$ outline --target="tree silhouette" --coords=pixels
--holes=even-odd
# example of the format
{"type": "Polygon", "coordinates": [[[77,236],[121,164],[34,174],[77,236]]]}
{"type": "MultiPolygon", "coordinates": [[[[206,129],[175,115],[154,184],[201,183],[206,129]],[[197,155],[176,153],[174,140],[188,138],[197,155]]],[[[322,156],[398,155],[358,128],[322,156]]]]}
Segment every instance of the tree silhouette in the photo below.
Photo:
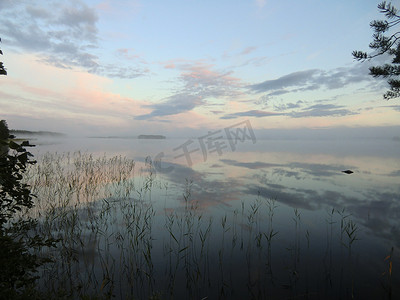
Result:
{"type": "Polygon", "coordinates": [[[0,123],[0,140],[4,140],[8,139],[8,138],[10,134],[6,120],[1,120],[0,123]]]}
{"type": "MultiPolygon", "coordinates": [[[[0,75],[7,75],[7,72],[3,64],[3,62],[0,62],[0,75]]],[[[0,55],[3,55],[3,53],[1,49],[0,50],[0,55]]],[[[0,37],[0,41],[1,43],[1,39],[0,37]]]]}
{"type": "Polygon", "coordinates": [[[369,68],[370,74],[374,77],[388,78],[387,81],[391,89],[383,95],[385,99],[389,100],[390,99],[400,97],[400,81],[399,77],[400,73],[400,31],[398,31],[396,27],[400,24],[400,16],[397,9],[390,3],[382,2],[378,6],[379,11],[385,15],[386,20],[375,20],[370,23],[370,27],[374,30],[373,40],[369,45],[370,48],[375,50],[371,53],[360,51],[353,51],[352,54],[355,59],[361,61],[369,60],[378,56],[385,54],[389,55],[391,58],[391,64],[386,63],[385,65],[371,67],[369,68]]]}

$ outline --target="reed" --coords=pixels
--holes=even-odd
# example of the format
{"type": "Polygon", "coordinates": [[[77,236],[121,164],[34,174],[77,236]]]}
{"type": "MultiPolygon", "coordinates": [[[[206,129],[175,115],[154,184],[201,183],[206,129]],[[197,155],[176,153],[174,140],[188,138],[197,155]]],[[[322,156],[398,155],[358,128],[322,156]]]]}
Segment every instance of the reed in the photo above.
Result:
{"type": "MultiPolygon", "coordinates": [[[[38,160],[38,164],[31,167],[25,179],[31,186],[37,197],[35,208],[29,213],[39,221],[38,232],[60,239],[57,249],[42,250],[53,257],[54,261],[41,269],[38,284],[43,293],[59,297],[82,299],[165,299],[188,298],[196,299],[239,298],[297,297],[311,294],[312,289],[316,295],[346,295],[345,292],[331,292],[335,284],[336,264],[343,270],[354,270],[353,259],[354,243],[359,240],[359,226],[344,210],[331,209],[326,219],[326,252],[307,258],[316,242],[309,230],[303,231],[302,211],[294,208],[292,217],[293,241],[287,241],[279,232],[286,230],[276,225],[275,220],[280,211],[277,200],[264,197],[260,193],[254,200],[237,202],[231,211],[227,210],[217,217],[200,206],[196,199],[193,180],[187,179],[182,186],[180,192],[156,174],[152,161],[148,158],[139,169],[134,161],[120,156],[108,158],[104,156],[96,157],[87,153],[76,152],[60,154],[46,154],[38,160]],[[316,291],[311,282],[325,276],[328,285],[316,291]],[[347,249],[347,260],[336,261],[335,248],[347,249]],[[310,272],[309,264],[325,266],[324,274],[310,272]],[[284,253],[284,248],[290,249],[288,258],[284,253]],[[289,275],[284,269],[285,262],[289,261],[287,268],[289,275]],[[307,251],[302,251],[301,245],[307,245],[307,251]]],[[[340,290],[354,289],[353,282],[358,279],[353,272],[350,279],[341,277],[340,290]]],[[[393,258],[391,254],[386,260],[390,267],[386,274],[386,290],[391,291],[393,258]]]]}

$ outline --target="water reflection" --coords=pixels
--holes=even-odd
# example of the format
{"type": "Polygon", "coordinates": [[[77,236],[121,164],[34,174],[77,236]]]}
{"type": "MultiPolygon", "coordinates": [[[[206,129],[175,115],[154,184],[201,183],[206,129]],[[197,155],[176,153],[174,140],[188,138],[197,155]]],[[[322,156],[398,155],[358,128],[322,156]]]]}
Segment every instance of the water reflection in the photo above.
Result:
{"type": "MultiPolygon", "coordinates": [[[[392,141],[375,144],[371,141],[372,148],[381,150],[373,153],[364,149],[366,141],[347,143],[346,148],[351,154],[344,155],[342,146],[336,154],[331,143],[316,142],[316,148],[311,142],[259,141],[251,147],[238,147],[237,151],[209,156],[205,162],[203,157],[194,155],[191,167],[169,155],[167,151],[183,143],[174,140],[152,141],[91,139],[87,144],[71,140],[63,144],[38,146],[38,156],[45,152],[85,150],[100,157],[106,152],[107,156],[122,155],[135,160],[140,174],[128,176],[121,182],[114,178],[112,182],[105,180],[107,194],[97,194],[91,198],[93,205],[81,208],[73,214],[89,229],[91,225],[102,234],[93,236],[91,229],[78,237],[92,245],[85,251],[75,250],[87,261],[101,261],[87,276],[98,276],[111,266],[121,271],[116,279],[125,290],[121,294],[129,293],[133,282],[141,288],[136,297],[148,297],[152,291],[175,290],[173,295],[162,295],[167,298],[216,296],[229,299],[306,296],[310,298],[351,298],[355,289],[358,296],[382,296],[386,292],[380,288],[387,262],[385,258],[393,246],[397,254],[400,246],[400,188],[399,184],[400,154],[392,149],[399,145],[392,141]],[[154,157],[162,150],[167,154],[161,164],[163,168],[156,168],[147,157],[154,157]],[[341,172],[346,168],[355,171],[350,176],[341,172]],[[178,287],[177,282],[185,282],[185,286],[178,287]],[[117,257],[122,258],[119,263],[113,261],[117,257]]],[[[96,281],[100,287],[109,283],[102,278],[96,281]]],[[[393,262],[399,263],[398,256],[393,256],[393,262]]]]}
{"type": "MultiPolygon", "coordinates": [[[[172,186],[183,187],[186,179],[193,181],[192,196],[197,199],[202,206],[207,207],[240,199],[248,199],[250,195],[259,195],[275,198],[279,202],[290,207],[314,210],[333,208],[346,208],[366,226],[372,230],[377,229],[376,235],[388,236],[398,231],[400,187],[399,183],[400,170],[400,154],[391,150],[399,146],[393,141],[346,141],[347,155],[343,155],[343,147],[337,147],[338,143],[333,144],[329,141],[321,142],[258,141],[245,149],[237,146],[237,151],[218,155],[209,156],[205,163],[200,155],[193,157],[193,166],[189,167],[184,163],[177,163],[170,154],[163,163],[163,169],[154,170],[164,177],[172,186]],[[347,169],[352,169],[355,173],[348,176],[340,172],[347,169]],[[375,149],[373,156],[370,152],[370,148],[375,149]],[[340,154],[333,153],[336,148],[340,154]]],[[[47,139],[45,145],[41,144],[35,149],[39,154],[48,151],[67,151],[82,150],[94,153],[112,155],[125,155],[135,160],[144,162],[144,158],[161,150],[167,152],[183,140],[142,141],[123,139],[83,139],[69,139],[61,143],[58,138],[53,146],[47,139]]]]}

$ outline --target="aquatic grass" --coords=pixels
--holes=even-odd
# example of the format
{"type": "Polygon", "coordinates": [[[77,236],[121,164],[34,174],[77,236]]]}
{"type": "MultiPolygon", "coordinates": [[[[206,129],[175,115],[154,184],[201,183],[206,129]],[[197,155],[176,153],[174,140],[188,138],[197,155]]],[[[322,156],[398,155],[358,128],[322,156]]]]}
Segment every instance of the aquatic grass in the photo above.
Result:
{"type": "Polygon", "coordinates": [[[40,286],[43,291],[72,298],[96,297],[105,299],[196,298],[245,298],[250,297],[264,299],[270,296],[295,297],[314,294],[320,295],[352,295],[345,291],[354,289],[356,278],[353,273],[342,277],[340,286],[335,282],[339,270],[355,270],[354,259],[354,243],[358,240],[359,227],[347,212],[331,209],[326,219],[326,252],[314,254],[312,247],[318,242],[307,228],[303,230],[301,209],[293,209],[292,225],[293,239],[287,242],[279,232],[286,230],[274,222],[281,211],[278,207],[278,201],[258,194],[256,199],[236,203],[231,210],[225,210],[217,217],[202,208],[196,200],[194,191],[195,183],[189,179],[182,183],[179,194],[156,173],[150,159],[146,160],[139,169],[132,160],[119,156],[108,158],[104,156],[96,157],[86,153],[77,152],[62,154],[47,154],[30,170],[25,180],[30,183],[37,196],[37,206],[32,212],[39,220],[39,230],[60,239],[57,249],[46,250],[55,258],[55,262],[42,268],[40,275],[40,286]],[[316,290],[313,281],[324,277],[329,284],[316,290]],[[318,268],[309,273],[308,265],[318,266],[326,264],[325,273],[318,273],[318,268]],[[343,248],[348,250],[347,259],[339,260],[336,251],[343,248]],[[289,280],[283,266],[288,260],[289,280]],[[282,254],[285,247],[290,249],[289,255],[282,254]],[[160,206],[156,195],[164,198],[160,206]],[[302,250],[301,245],[307,245],[307,251],[302,250]]]}
{"type": "Polygon", "coordinates": [[[268,199],[266,200],[267,212],[267,231],[263,233],[267,241],[267,247],[266,262],[268,273],[269,273],[271,277],[271,281],[273,281],[272,262],[272,240],[278,233],[278,231],[275,231],[273,227],[273,220],[277,206],[276,203],[276,199],[268,199]]]}
{"type": "Polygon", "coordinates": [[[301,215],[298,209],[294,207],[293,211],[294,215],[291,220],[294,222],[294,241],[291,246],[286,248],[289,252],[291,257],[291,262],[286,267],[288,274],[288,283],[284,285],[290,290],[294,295],[297,294],[297,286],[299,279],[299,274],[300,252],[300,233],[301,215]]]}
{"type": "Polygon", "coordinates": [[[301,214],[297,208],[295,208],[294,211],[294,217],[292,218],[294,222],[295,226],[294,248],[294,267],[295,273],[297,269],[297,265],[300,260],[300,250],[301,250],[300,246],[301,234],[301,214]]]}
{"type": "Polygon", "coordinates": [[[392,247],[389,255],[387,255],[384,259],[384,260],[386,264],[386,269],[382,274],[383,281],[381,283],[387,297],[387,299],[392,299],[393,293],[393,280],[392,276],[393,266],[393,259],[394,247],[392,247]]]}
{"type": "MultiPolygon", "coordinates": [[[[332,289],[333,285],[333,272],[334,274],[333,265],[333,254],[334,248],[333,244],[334,232],[334,226],[337,222],[335,220],[335,211],[336,211],[333,207],[331,210],[327,211],[327,216],[325,220],[327,226],[326,228],[327,232],[326,237],[327,237],[326,244],[326,250],[324,258],[325,278],[326,289],[332,289]]],[[[342,244],[342,239],[341,242],[342,244]]]]}

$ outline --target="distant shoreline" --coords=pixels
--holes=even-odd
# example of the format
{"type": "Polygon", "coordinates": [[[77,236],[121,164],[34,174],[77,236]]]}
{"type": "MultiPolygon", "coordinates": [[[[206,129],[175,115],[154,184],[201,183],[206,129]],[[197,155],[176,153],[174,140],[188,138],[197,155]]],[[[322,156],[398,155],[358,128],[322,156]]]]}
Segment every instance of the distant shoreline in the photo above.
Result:
{"type": "Polygon", "coordinates": [[[31,135],[48,136],[59,137],[63,137],[67,136],[66,134],[57,132],[45,131],[35,131],[23,130],[19,130],[11,129],[10,132],[10,134],[17,136],[17,137],[23,135],[21,136],[31,135]]]}
{"type": "Polygon", "coordinates": [[[138,139],[166,139],[166,137],[162,135],[140,135],[139,134],[138,139]]]}
{"type": "Polygon", "coordinates": [[[88,136],[88,138],[107,139],[166,139],[166,137],[162,135],[138,135],[140,136],[135,137],[137,136],[88,136]]]}

